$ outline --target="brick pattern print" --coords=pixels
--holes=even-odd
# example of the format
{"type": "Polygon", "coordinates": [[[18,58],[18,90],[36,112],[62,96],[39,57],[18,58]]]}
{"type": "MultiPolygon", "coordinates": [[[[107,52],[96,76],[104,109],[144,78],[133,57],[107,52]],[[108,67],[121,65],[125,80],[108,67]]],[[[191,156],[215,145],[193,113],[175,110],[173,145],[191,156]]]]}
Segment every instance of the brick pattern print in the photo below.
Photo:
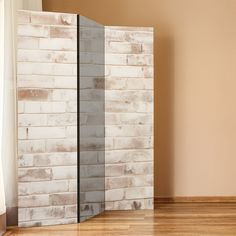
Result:
{"type": "Polygon", "coordinates": [[[105,51],[104,44],[104,26],[101,25],[87,18],[80,15],[79,20],[79,24],[80,38],[79,42],[80,72],[80,77],[79,81],[80,85],[80,89],[79,93],[80,97],[79,105],[80,109],[79,113],[80,117],[80,181],[80,222],[81,222],[104,211],[105,206],[105,124],[105,95],[104,86],[105,82],[104,73],[105,51]]]}
{"type": "Polygon", "coordinates": [[[106,162],[106,179],[105,183],[106,191],[106,210],[153,209],[153,28],[145,27],[111,27],[109,26],[105,28],[105,49],[106,53],[105,58],[106,75],[105,86],[105,114],[106,118],[105,125],[106,147],[105,164],[106,162]]]}
{"type": "MultiPolygon", "coordinates": [[[[93,44],[86,39],[89,37],[98,38],[104,33],[100,30],[92,30],[94,22],[90,21],[91,25],[82,26],[80,34],[81,40],[81,74],[85,79],[80,80],[80,128],[81,144],[80,162],[81,166],[80,187],[80,213],[83,220],[102,211],[104,206],[104,190],[105,189],[106,210],[153,209],[153,29],[144,27],[105,27],[105,161],[104,158],[104,141],[98,142],[104,135],[104,114],[97,115],[104,109],[104,104],[99,104],[99,99],[103,99],[104,81],[101,63],[97,63],[98,49],[103,43],[98,40],[93,44]],[[105,187],[104,184],[104,161],[105,165],[105,187]],[[90,70],[92,64],[94,69],[90,70]]],[[[18,188],[19,226],[22,227],[77,223],[77,47],[77,15],[72,14],[19,11],[17,37],[18,42],[17,63],[18,139],[18,188]]]]}
{"type": "Polygon", "coordinates": [[[18,42],[17,63],[18,120],[18,188],[19,226],[21,227],[75,223],[77,222],[77,119],[77,15],[69,14],[23,11],[18,11],[18,23],[17,38],[18,42]]]}

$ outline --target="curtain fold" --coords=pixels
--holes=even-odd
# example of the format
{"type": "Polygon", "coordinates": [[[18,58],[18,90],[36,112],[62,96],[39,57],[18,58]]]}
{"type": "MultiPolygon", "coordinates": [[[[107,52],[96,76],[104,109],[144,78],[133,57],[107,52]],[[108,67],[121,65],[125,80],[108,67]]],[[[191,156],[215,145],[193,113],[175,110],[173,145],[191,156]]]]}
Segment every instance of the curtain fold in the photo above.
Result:
{"type": "Polygon", "coordinates": [[[15,91],[16,71],[16,67],[15,32],[15,16],[17,7],[15,3],[19,1],[9,0],[4,0],[4,61],[4,75],[3,98],[3,118],[2,122],[3,130],[2,149],[1,151],[4,169],[4,175],[6,202],[7,206],[16,206],[17,192],[17,184],[16,153],[16,104],[15,99],[16,95],[15,91]]]}
{"type": "Polygon", "coordinates": [[[2,119],[0,119],[0,130],[2,130],[2,138],[0,141],[0,146],[1,148],[0,153],[3,167],[2,169],[0,163],[0,204],[4,206],[4,197],[3,180],[4,179],[5,186],[6,206],[11,208],[17,206],[17,133],[16,106],[16,41],[17,11],[18,9],[31,10],[42,10],[42,0],[0,0],[0,1],[4,3],[4,28],[4,32],[0,34],[4,39],[4,48],[3,63],[3,77],[2,104],[3,106],[2,111],[2,119]],[[1,172],[3,172],[3,177],[2,179],[1,172]]]}
{"type": "MultiPolygon", "coordinates": [[[[3,84],[4,74],[4,1],[2,0],[0,0],[0,123],[0,150],[2,150],[2,134],[3,134],[2,130],[2,126],[3,122],[2,123],[3,113],[3,88],[4,82],[3,84]]],[[[6,210],[5,199],[4,187],[3,178],[2,157],[2,155],[0,151],[0,215],[4,214],[6,210]]]]}

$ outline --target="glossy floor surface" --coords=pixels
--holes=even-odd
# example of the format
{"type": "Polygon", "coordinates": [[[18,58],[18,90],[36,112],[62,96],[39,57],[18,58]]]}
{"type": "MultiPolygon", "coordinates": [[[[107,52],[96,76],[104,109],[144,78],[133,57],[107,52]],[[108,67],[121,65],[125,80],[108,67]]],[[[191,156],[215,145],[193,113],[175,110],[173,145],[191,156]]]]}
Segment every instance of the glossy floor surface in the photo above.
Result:
{"type": "Polygon", "coordinates": [[[121,211],[107,212],[81,224],[75,225],[65,225],[45,227],[21,229],[15,228],[9,229],[6,235],[20,235],[29,236],[33,235],[48,236],[52,235],[59,236],[93,236],[123,236],[130,235],[134,236],[171,235],[177,235],[181,236],[190,235],[236,235],[236,203],[166,203],[164,204],[159,204],[154,211],[150,210],[138,211],[121,211]]]}

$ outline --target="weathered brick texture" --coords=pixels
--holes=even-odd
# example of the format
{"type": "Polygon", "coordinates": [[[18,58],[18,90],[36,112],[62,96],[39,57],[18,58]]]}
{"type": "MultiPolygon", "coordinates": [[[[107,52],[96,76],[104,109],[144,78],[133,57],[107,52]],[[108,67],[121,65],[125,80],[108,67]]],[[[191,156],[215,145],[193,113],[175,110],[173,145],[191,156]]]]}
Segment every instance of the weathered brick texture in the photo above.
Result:
{"type": "MultiPolygon", "coordinates": [[[[103,207],[104,193],[105,187],[106,209],[112,210],[153,209],[153,29],[142,27],[105,27],[105,84],[102,76],[104,66],[96,63],[101,55],[104,43],[98,40],[91,42],[89,38],[97,39],[101,37],[103,32],[91,21],[81,18],[81,39],[80,50],[82,62],[80,69],[80,119],[81,131],[80,162],[81,166],[80,201],[81,220],[85,219],[100,212],[103,207]],[[105,164],[106,177],[104,185],[104,162],[105,164]],[[102,101],[104,88],[106,102],[102,101]],[[105,110],[105,130],[104,123],[104,108],[105,110]],[[106,137],[104,146],[104,131],[106,137]],[[104,161],[104,147],[106,152],[104,161]]],[[[19,11],[17,37],[18,44],[17,61],[18,132],[18,182],[19,226],[25,227],[58,224],[77,223],[77,88],[77,28],[76,15],[71,14],[19,11]]]]}
{"type": "Polygon", "coordinates": [[[77,200],[77,190],[76,186],[77,178],[77,137],[74,131],[77,126],[77,45],[77,30],[76,15],[71,14],[19,11],[17,38],[18,36],[17,70],[18,108],[18,182],[19,226],[23,227],[56,224],[73,223],[77,222],[77,200]]]}
{"type": "Polygon", "coordinates": [[[105,157],[106,169],[106,210],[113,210],[148,209],[153,209],[153,47],[153,29],[142,27],[106,27],[105,34],[106,55],[105,58],[106,75],[105,86],[106,134],[106,153],[105,157]]]}

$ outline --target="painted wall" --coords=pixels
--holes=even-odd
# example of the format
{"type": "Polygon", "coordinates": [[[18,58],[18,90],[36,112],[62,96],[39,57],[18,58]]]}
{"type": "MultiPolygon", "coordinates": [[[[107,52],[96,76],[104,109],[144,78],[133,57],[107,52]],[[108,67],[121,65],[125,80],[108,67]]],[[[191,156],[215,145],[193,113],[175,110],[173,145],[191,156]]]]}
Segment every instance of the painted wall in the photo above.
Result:
{"type": "Polygon", "coordinates": [[[236,195],[235,181],[236,175],[235,169],[236,163],[236,110],[235,102],[236,70],[236,0],[230,0],[149,0],[121,0],[117,1],[103,0],[98,1],[90,0],[73,0],[69,1],[57,0],[43,0],[44,10],[53,11],[78,12],[106,25],[155,26],[155,195],[164,196],[189,196],[236,195]]]}

